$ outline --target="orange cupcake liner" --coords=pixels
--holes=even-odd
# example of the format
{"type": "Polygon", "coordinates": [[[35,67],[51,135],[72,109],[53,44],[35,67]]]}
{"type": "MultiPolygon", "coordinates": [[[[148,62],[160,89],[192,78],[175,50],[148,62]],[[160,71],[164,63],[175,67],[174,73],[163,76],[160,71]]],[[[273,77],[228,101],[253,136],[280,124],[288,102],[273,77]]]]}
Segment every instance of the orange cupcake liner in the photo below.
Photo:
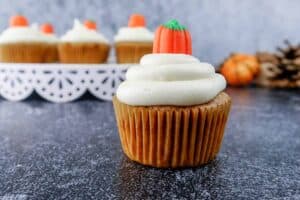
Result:
{"type": "Polygon", "coordinates": [[[58,49],[57,44],[48,44],[46,49],[45,58],[45,62],[48,63],[58,62],[58,49]]]}
{"type": "Polygon", "coordinates": [[[103,63],[107,62],[108,57],[110,48],[110,46],[106,44],[98,43],[60,43],[58,46],[59,58],[60,62],[65,63],[103,63]]]}
{"type": "Polygon", "coordinates": [[[42,43],[16,43],[12,44],[1,44],[0,47],[0,62],[19,63],[41,63],[46,62],[47,58],[46,57],[48,50],[48,44],[42,43]]]}
{"type": "Polygon", "coordinates": [[[229,96],[223,92],[210,102],[202,105],[182,107],[176,106],[130,106],[120,102],[115,96],[113,101],[119,132],[122,147],[125,154],[132,160],[142,164],[160,168],[196,167],[207,163],[215,158],[220,149],[225,128],[231,105],[231,100],[229,96]]]}
{"type": "Polygon", "coordinates": [[[151,42],[119,42],[115,44],[116,54],[117,59],[117,63],[139,63],[140,59],[146,54],[148,54],[152,53],[153,45],[153,43],[151,42]]]}

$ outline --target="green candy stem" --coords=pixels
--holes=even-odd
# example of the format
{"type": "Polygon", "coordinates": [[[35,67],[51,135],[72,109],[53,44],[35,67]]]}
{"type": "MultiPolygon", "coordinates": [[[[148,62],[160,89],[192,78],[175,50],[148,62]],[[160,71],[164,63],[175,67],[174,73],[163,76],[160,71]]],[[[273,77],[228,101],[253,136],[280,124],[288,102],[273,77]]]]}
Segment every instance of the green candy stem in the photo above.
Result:
{"type": "Polygon", "coordinates": [[[178,21],[174,19],[171,20],[164,24],[162,25],[165,27],[172,30],[186,30],[186,28],[184,26],[180,25],[178,21]]]}

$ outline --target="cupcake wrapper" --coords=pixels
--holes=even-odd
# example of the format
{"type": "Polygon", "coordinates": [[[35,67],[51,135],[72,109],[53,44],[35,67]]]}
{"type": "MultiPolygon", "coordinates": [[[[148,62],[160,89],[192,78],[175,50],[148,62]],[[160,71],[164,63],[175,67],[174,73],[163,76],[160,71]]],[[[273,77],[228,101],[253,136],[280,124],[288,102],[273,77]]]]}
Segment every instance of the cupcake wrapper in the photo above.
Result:
{"type": "Polygon", "coordinates": [[[117,61],[119,63],[139,63],[140,60],[143,55],[152,53],[153,46],[152,42],[120,42],[115,44],[117,61]]]}
{"type": "Polygon", "coordinates": [[[48,44],[47,47],[45,57],[45,62],[48,63],[58,62],[58,51],[57,44],[48,44]]]}
{"type": "Polygon", "coordinates": [[[211,102],[203,105],[186,107],[166,106],[151,106],[147,107],[141,106],[130,106],[122,103],[115,97],[113,101],[122,147],[125,153],[130,159],[142,164],[162,168],[194,167],[207,163],[215,158],[220,149],[225,127],[229,112],[231,103],[230,97],[226,93],[221,93],[211,102]]]}
{"type": "Polygon", "coordinates": [[[47,48],[48,45],[44,43],[16,43],[14,44],[1,44],[0,47],[0,62],[5,62],[24,63],[41,63],[46,62],[47,48]]]}
{"type": "Polygon", "coordinates": [[[58,45],[59,57],[60,62],[65,63],[103,63],[107,62],[107,59],[109,54],[110,46],[106,44],[98,43],[61,43],[58,45]]]}

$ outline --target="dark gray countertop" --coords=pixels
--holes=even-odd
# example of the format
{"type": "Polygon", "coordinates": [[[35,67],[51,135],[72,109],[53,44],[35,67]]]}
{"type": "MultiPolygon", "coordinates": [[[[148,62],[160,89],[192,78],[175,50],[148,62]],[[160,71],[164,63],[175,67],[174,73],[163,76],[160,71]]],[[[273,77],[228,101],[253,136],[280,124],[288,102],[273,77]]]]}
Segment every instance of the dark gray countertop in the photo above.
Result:
{"type": "Polygon", "coordinates": [[[17,103],[0,100],[0,199],[51,199],[194,199],[284,199],[300,199],[300,91],[291,91],[250,88],[248,89],[228,89],[228,93],[233,97],[233,105],[222,148],[216,160],[209,164],[200,168],[180,170],[160,170],[139,165],[128,160],[122,152],[117,132],[112,106],[110,102],[102,102],[92,99],[83,99],[74,103],[60,104],[52,104],[36,98],[32,98],[24,102],[17,103]]]}

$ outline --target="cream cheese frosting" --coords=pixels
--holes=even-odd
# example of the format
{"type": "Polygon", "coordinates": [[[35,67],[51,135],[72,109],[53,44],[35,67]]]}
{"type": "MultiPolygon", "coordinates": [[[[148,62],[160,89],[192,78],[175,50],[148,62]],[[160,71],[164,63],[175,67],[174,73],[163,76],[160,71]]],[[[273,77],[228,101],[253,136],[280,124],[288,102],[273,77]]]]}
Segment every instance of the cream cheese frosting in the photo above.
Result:
{"type": "Polygon", "coordinates": [[[123,27],[121,28],[120,28],[117,34],[114,38],[115,42],[123,42],[121,41],[128,42],[152,42],[154,38],[154,34],[146,28],[144,27],[123,27]]]}
{"type": "Polygon", "coordinates": [[[140,65],[130,67],[126,74],[126,81],[120,84],[116,94],[120,101],[129,105],[140,106],[165,105],[186,106],[204,104],[215,98],[220,92],[224,90],[226,86],[226,82],[223,76],[220,74],[215,73],[214,67],[210,64],[201,62],[196,58],[192,56],[183,54],[148,54],[143,57],[140,62],[140,65]]]}
{"type": "Polygon", "coordinates": [[[30,26],[18,27],[10,27],[3,31],[3,32],[0,37],[0,43],[9,43],[28,42],[46,42],[46,38],[44,36],[35,26],[35,25],[30,26]]]}
{"type": "Polygon", "coordinates": [[[44,35],[46,42],[51,43],[58,43],[59,41],[59,39],[54,35],[56,34],[44,34],[44,35]]]}
{"type": "Polygon", "coordinates": [[[61,37],[61,41],[64,42],[95,42],[108,44],[109,42],[102,34],[94,30],[89,29],[79,22],[79,20],[75,19],[73,28],[71,30],[67,31],[67,33],[61,37]]]}

